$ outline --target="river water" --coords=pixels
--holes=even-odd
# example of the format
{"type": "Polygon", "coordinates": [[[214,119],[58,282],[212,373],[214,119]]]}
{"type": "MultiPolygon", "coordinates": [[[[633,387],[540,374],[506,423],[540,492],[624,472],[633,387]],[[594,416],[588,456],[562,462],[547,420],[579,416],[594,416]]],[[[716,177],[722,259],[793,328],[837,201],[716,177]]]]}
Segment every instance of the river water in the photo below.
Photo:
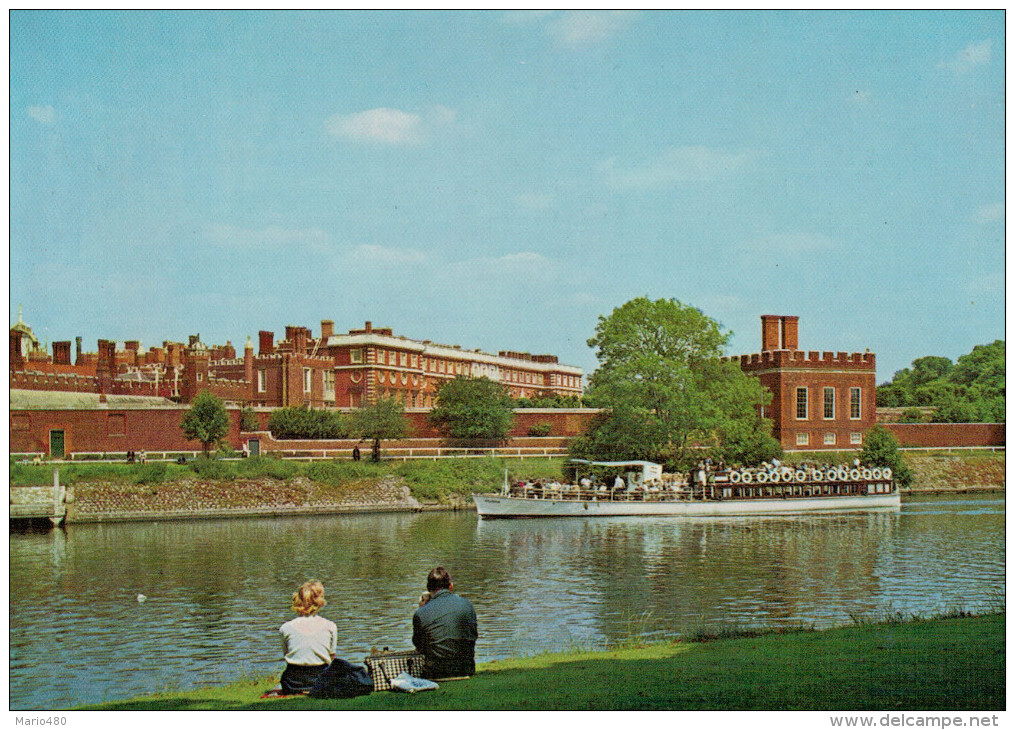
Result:
{"type": "Polygon", "coordinates": [[[567,648],[594,647],[638,635],[657,640],[720,625],[849,624],[852,616],[896,612],[929,614],[954,608],[984,610],[1004,600],[1005,507],[1002,494],[908,498],[900,511],[806,516],[719,518],[623,518],[480,521],[474,513],[393,514],[76,526],[45,532],[10,533],[10,709],[52,709],[272,674],[282,669],[277,626],[290,618],[289,598],[297,585],[311,576],[325,582],[328,604],[321,613],[339,624],[338,655],[358,662],[374,646],[411,649],[411,615],[430,568],[440,563],[450,570],[458,591],[474,602],[479,618],[478,662],[567,648]]]}

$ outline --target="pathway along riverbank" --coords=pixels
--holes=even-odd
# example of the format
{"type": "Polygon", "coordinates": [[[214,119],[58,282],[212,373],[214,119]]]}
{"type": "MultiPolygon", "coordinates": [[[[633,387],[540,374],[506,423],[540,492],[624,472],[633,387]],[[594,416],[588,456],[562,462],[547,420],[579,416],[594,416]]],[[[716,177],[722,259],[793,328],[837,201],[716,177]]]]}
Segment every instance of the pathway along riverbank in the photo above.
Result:
{"type": "MultiPolygon", "coordinates": [[[[495,490],[503,478],[503,466],[495,460],[452,459],[421,463],[384,462],[366,467],[372,474],[347,462],[336,462],[327,470],[283,478],[269,476],[210,478],[186,469],[167,470],[158,480],[145,475],[133,465],[113,464],[68,465],[84,471],[71,474],[66,494],[66,523],[204,519],[297,515],[473,509],[470,493],[495,490]],[[91,478],[88,470],[110,472],[106,478],[91,478]]],[[[1004,490],[1005,453],[905,455],[916,476],[914,486],[902,494],[955,493],[1004,490]]],[[[510,464],[511,473],[542,477],[558,473],[561,460],[541,460],[510,464]]],[[[32,467],[51,480],[52,467],[32,467]]],[[[51,490],[40,488],[41,499],[51,498],[51,490]]],[[[12,492],[29,487],[12,487],[12,492]]]]}
{"type": "Polygon", "coordinates": [[[958,710],[987,714],[990,727],[989,714],[1005,709],[1005,616],[997,614],[984,616],[890,621],[814,631],[773,632],[742,638],[701,635],[689,641],[645,645],[633,638],[625,647],[536,656],[481,664],[471,680],[440,683],[438,690],[413,694],[381,692],[350,699],[318,700],[301,697],[260,701],[259,696],[277,682],[276,676],[187,692],[171,693],[80,708],[99,710],[715,710],[907,711],[958,710]]]}

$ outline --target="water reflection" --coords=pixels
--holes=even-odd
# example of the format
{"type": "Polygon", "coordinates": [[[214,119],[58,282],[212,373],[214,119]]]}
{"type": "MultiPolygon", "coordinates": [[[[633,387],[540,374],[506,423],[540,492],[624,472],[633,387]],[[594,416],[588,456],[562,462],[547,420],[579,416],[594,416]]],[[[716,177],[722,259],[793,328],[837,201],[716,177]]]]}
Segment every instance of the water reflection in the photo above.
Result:
{"type": "Polygon", "coordinates": [[[993,496],[907,501],[900,512],[787,517],[570,519],[480,522],[473,513],[373,515],[118,525],[70,526],[69,530],[10,534],[11,595],[11,708],[50,708],[275,672],[281,668],[276,628],[287,618],[290,592],[309,576],[324,581],[330,602],[323,613],[340,625],[339,653],[358,659],[374,645],[409,648],[410,617],[429,568],[441,563],[451,570],[457,589],[475,602],[480,621],[479,661],[617,640],[636,633],[659,639],[709,624],[802,623],[824,625],[847,622],[849,614],[887,610],[930,612],[958,605],[975,609],[1003,590],[1004,502],[993,496]]]}

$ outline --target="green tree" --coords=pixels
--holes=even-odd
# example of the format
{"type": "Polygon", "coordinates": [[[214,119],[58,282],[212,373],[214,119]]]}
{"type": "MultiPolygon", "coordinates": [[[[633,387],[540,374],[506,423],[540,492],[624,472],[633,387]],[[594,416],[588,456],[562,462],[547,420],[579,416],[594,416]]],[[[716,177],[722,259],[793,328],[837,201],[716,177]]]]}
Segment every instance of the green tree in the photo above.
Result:
{"type": "Polygon", "coordinates": [[[273,410],[269,418],[268,427],[274,437],[280,439],[334,439],[346,437],[348,430],[343,415],[338,412],[320,409],[310,409],[305,405],[280,408],[273,410]]]}
{"type": "Polygon", "coordinates": [[[1003,339],[986,345],[978,345],[969,353],[959,358],[954,365],[946,357],[930,356],[915,359],[910,367],[896,372],[890,382],[877,386],[877,405],[884,407],[902,407],[925,406],[934,408],[933,421],[938,422],[1003,422],[1005,418],[1005,352],[1003,339]]]}
{"type": "Polygon", "coordinates": [[[514,417],[514,403],[507,391],[502,385],[485,377],[474,378],[460,376],[441,384],[436,395],[436,403],[428,415],[429,422],[452,439],[502,439],[506,437],[512,425],[514,417]]]}
{"type": "Polygon", "coordinates": [[[229,431],[230,422],[228,414],[222,400],[213,395],[209,390],[203,390],[192,400],[190,408],[181,422],[181,429],[186,439],[201,441],[205,457],[209,454],[210,447],[219,443],[229,431]]]}
{"type": "Polygon", "coordinates": [[[355,436],[362,439],[369,439],[373,441],[372,458],[375,462],[380,460],[381,441],[385,440],[403,438],[408,432],[408,425],[405,418],[404,407],[401,401],[388,397],[382,397],[375,403],[353,411],[350,422],[350,429],[355,436]]]}
{"type": "Polygon", "coordinates": [[[582,458],[626,459],[640,458],[684,464],[692,457],[691,446],[702,445],[733,450],[737,440],[767,430],[759,415],[760,407],[771,399],[758,380],[743,373],[735,362],[720,359],[731,334],[722,332],[719,324],[698,310],[672,299],[649,300],[641,297],[628,302],[599,320],[595,335],[587,343],[595,349],[600,365],[589,379],[588,400],[592,405],[606,409],[608,415],[596,421],[588,438],[576,441],[576,451],[587,450],[582,458]]]}
{"type": "Polygon", "coordinates": [[[899,450],[899,443],[895,436],[885,427],[877,425],[866,432],[864,439],[864,444],[859,453],[859,459],[864,466],[881,467],[888,467],[892,469],[893,477],[899,486],[907,487],[912,483],[914,476],[912,471],[905,462],[899,450]]]}
{"type": "Polygon", "coordinates": [[[260,423],[255,412],[252,407],[246,406],[240,411],[240,425],[241,431],[250,432],[260,430],[260,423]]]}

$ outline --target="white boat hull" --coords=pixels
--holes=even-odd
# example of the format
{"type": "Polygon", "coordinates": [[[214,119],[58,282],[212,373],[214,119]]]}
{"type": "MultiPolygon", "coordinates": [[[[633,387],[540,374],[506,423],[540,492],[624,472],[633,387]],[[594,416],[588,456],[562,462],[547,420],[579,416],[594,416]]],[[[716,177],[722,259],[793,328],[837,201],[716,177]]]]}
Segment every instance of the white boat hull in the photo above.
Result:
{"type": "Polygon", "coordinates": [[[602,501],[523,498],[495,495],[473,495],[479,516],[483,518],[589,517],[624,516],[721,516],[857,511],[881,509],[899,509],[901,501],[899,492],[886,494],[838,496],[701,500],[651,501],[602,501]]]}

